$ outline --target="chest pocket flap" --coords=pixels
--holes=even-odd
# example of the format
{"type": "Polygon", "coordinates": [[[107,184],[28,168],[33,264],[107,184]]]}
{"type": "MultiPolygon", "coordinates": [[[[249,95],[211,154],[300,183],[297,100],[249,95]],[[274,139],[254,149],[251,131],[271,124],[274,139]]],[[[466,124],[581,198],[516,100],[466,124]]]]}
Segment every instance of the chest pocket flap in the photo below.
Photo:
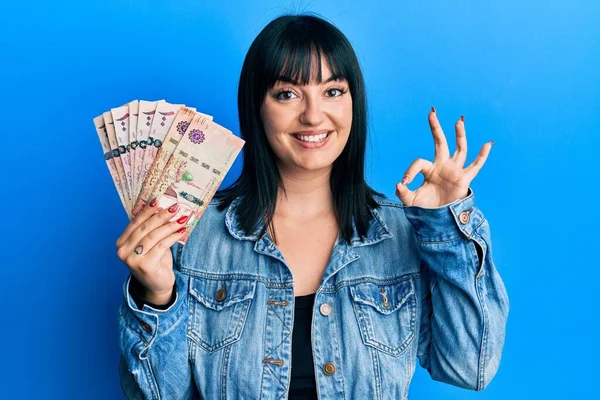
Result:
{"type": "Polygon", "coordinates": [[[378,284],[367,282],[350,286],[350,291],[353,302],[353,306],[359,327],[363,343],[393,356],[398,356],[404,352],[415,336],[417,311],[414,284],[412,279],[408,279],[392,284],[378,284]]]}
{"type": "Polygon", "coordinates": [[[256,281],[239,279],[210,279],[191,277],[189,289],[190,299],[190,319],[187,329],[188,336],[208,352],[216,351],[239,340],[245,324],[249,308],[256,290],[256,281]]]}

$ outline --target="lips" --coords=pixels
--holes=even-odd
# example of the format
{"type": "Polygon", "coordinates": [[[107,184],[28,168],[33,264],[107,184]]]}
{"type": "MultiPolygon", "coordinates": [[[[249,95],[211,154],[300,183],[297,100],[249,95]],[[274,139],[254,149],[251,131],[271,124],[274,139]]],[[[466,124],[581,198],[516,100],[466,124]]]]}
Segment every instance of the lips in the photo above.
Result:
{"type": "Polygon", "coordinates": [[[292,133],[292,136],[299,140],[306,142],[322,141],[324,139],[333,131],[330,130],[316,130],[312,131],[303,131],[292,133]],[[318,136],[318,139],[314,138],[318,136]]]}
{"type": "Polygon", "coordinates": [[[301,132],[292,134],[298,144],[305,148],[310,149],[314,149],[319,148],[325,145],[328,141],[333,131],[320,130],[320,131],[301,132]]]}

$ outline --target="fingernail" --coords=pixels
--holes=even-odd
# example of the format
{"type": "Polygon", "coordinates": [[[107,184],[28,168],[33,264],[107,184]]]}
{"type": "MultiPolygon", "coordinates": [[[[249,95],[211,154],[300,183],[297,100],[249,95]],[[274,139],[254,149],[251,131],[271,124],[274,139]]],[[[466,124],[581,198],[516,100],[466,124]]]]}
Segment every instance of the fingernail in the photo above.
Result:
{"type": "Polygon", "coordinates": [[[186,222],[188,220],[189,216],[184,216],[180,217],[177,221],[178,224],[182,224],[186,222]]]}
{"type": "Polygon", "coordinates": [[[494,142],[493,140],[489,143],[493,146],[494,142]]]}
{"type": "Polygon", "coordinates": [[[461,116],[460,120],[461,118],[461,121],[465,122],[464,121],[464,116],[461,116]]]}
{"type": "Polygon", "coordinates": [[[149,204],[150,208],[151,207],[157,206],[156,205],[158,201],[157,197],[156,199],[155,197],[149,204]]]}
{"type": "Polygon", "coordinates": [[[179,206],[179,203],[176,203],[172,205],[168,208],[168,210],[170,213],[174,213],[178,210],[179,206]]]}
{"type": "Polygon", "coordinates": [[[405,183],[408,182],[409,178],[408,176],[404,176],[404,177],[401,182],[402,186],[403,185],[407,184],[405,183]]]}
{"type": "Polygon", "coordinates": [[[180,228],[177,232],[178,233],[180,233],[180,234],[184,232],[186,229],[186,227],[184,227],[180,228]]]}
{"type": "Polygon", "coordinates": [[[431,110],[431,111],[435,113],[436,111],[434,107],[432,105],[431,110]]]}

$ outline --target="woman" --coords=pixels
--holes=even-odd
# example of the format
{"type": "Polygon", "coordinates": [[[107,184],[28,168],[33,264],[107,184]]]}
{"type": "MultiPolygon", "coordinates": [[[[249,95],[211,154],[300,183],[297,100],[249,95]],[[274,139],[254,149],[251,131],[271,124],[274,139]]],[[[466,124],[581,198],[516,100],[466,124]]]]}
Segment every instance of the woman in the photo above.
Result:
{"type": "Polygon", "coordinates": [[[191,398],[278,399],[287,398],[406,399],[417,357],[435,380],[481,391],[496,373],[500,360],[509,305],[505,288],[492,260],[489,228],[469,185],[487,158],[491,144],[484,145],[475,161],[464,169],[467,148],[463,119],[456,123],[457,151],[450,157],[446,140],[433,109],[429,121],[435,144],[435,161],[415,160],[395,192],[403,204],[387,199],[365,183],[366,106],[363,79],[353,47],[339,30],[319,17],[306,16],[282,16],[269,23],[253,42],[244,61],[239,84],[238,103],[241,133],[245,141],[243,170],[237,182],[215,196],[184,247],[176,243],[181,224],[169,221],[176,209],[158,210],[153,201],[129,224],[117,242],[118,254],[132,272],[124,287],[124,303],[120,311],[121,385],[128,398],[178,399],[191,398]],[[425,182],[414,192],[405,187],[421,171],[425,182]]]}

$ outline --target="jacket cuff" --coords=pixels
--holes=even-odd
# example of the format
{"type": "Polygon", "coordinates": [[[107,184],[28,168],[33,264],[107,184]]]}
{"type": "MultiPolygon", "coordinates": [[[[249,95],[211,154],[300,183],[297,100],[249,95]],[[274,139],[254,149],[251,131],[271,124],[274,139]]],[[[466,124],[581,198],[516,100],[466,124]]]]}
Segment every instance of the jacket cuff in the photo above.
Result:
{"type": "Polygon", "coordinates": [[[176,279],[175,286],[175,301],[171,306],[164,310],[156,309],[145,303],[140,311],[130,293],[131,274],[123,286],[124,303],[122,309],[122,315],[129,327],[148,343],[151,343],[158,334],[163,334],[170,330],[173,325],[177,323],[184,314],[187,296],[188,282],[187,276],[174,269],[176,279]]]}
{"type": "Polygon", "coordinates": [[[171,297],[167,303],[163,305],[156,304],[148,301],[141,295],[144,291],[142,284],[137,280],[135,276],[131,275],[128,291],[138,309],[143,309],[143,305],[146,304],[152,308],[159,310],[165,310],[169,308],[175,302],[177,295],[176,284],[174,283],[171,297]]]}
{"type": "Polygon", "coordinates": [[[423,242],[430,242],[454,240],[458,239],[462,237],[471,238],[472,234],[485,219],[482,212],[475,205],[475,196],[471,187],[469,187],[467,196],[463,199],[458,199],[448,204],[435,208],[427,208],[416,206],[411,206],[401,205],[407,218],[413,227],[419,240],[423,242]]]}

